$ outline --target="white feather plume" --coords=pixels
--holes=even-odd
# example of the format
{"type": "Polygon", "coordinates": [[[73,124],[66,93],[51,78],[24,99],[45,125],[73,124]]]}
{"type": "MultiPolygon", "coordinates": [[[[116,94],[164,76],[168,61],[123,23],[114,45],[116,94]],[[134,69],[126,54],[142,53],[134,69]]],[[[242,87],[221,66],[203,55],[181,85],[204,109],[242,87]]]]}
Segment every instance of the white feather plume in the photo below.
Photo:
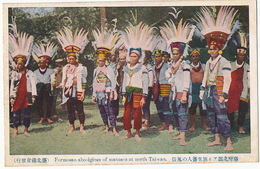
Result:
{"type": "Polygon", "coordinates": [[[249,48],[248,47],[248,35],[247,35],[243,32],[239,32],[239,38],[240,36],[239,40],[240,38],[240,43],[241,47],[249,48]]]}
{"type": "Polygon", "coordinates": [[[74,45],[80,48],[81,50],[80,49],[79,53],[82,53],[84,49],[88,42],[89,42],[87,38],[88,32],[86,32],[83,28],[79,30],[78,29],[73,33],[68,27],[64,27],[64,29],[59,31],[60,32],[56,32],[57,38],[61,45],[64,51],[66,51],[65,48],[66,47],[70,45],[74,45]]]}
{"type": "Polygon", "coordinates": [[[237,47],[241,47],[248,48],[249,40],[248,42],[249,38],[248,40],[248,34],[245,33],[240,31],[240,32],[237,33],[239,34],[236,34],[235,38],[232,40],[237,47]]]}
{"type": "Polygon", "coordinates": [[[155,49],[159,49],[163,51],[169,52],[170,51],[169,44],[168,46],[166,42],[162,37],[158,36],[156,39],[157,43],[155,47],[155,49]]]}
{"type": "MultiPolygon", "coordinates": [[[[129,26],[127,26],[124,32],[121,32],[122,36],[121,35],[121,40],[127,50],[128,50],[131,48],[140,48],[143,50],[141,51],[148,50],[153,51],[155,47],[156,43],[155,38],[156,38],[153,34],[153,29],[154,31],[155,27],[151,27],[147,25],[142,22],[139,23],[139,24],[135,26],[130,23],[129,26]]],[[[139,60],[142,61],[144,56],[144,52],[139,60]]],[[[127,54],[127,60],[129,60],[128,56],[127,54]]]]}
{"type": "Polygon", "coordinates": [[[122,41],[124,42],[124,46],[128,49],[133,48],[141,48],[145,50],[150,50],[148,49],[151,45],[152,41],[154,38],[153,34],[152,33],[153,29],[155,29],[155,27],[150,27],[142,22],[141,22],[136,26],[134,26],[130,23],[128,27],[125,30],[125,32],[122,32],[122,41]]]}
{"type": "Polygon", "coordinates": [[[94,41],[92,44],[95,49],[95,50],[99,47],[105,47],[109,49],[110,50],[112,50],[114,48],[118,41],[120,37],[119,33],[115,32],[107,31],[102,29],[101,31],[98,29],[94,30],[92,32],[95,39],[95,43],[94,41]]]}
{"type": "Polygon", "coordinates": [[[38,57],[45,55],[50,56],[52,59],[53,57],[57,51],[57,46],[53,43],[49,42],[46,44],[44,44],[40,42],[39,43],[34,45],[33,47],[33,51],[36,55],[38,57]]]}
{"type": "Polygon", "coordinates": [[[211,32],[216,31],[220,31],[230,35],[231,31],[230,31],[233,25],[235,15],[237,14],[238,10],[235,11],[235,9],[227,6],[222,6],[219,11],[217,17],[214,17],[213,13],[209,8],[205,7],[201,7],[200,12],[199,14],[198,12],[196,17],[195,15],[195,21],[202,34],[205,35],[211,32]]]}
{"type": "Polygon", "coordinates": [[[165,23],[163,27],[159,27],[161,28],[160,32],[162,36],[168,45],[169,45],[173,42],[180,42],[187,43],[192,40],[192,36],[193,36],[195,30],[195,26],[185,22],[183,23],[182,19],[181,19],[176,28],[176,26],[172,20],[167,21],[167,23],[165,23]]]}
{"type": "Polygon", "coordinates": [[[12,28],[13,33],[9,32],[9,53],[12,59],[13,59],[17,56],[21,55],[25,56],[27,60],[27,65],[30,58],[32,48],[33,40],[33,36],[27,34],[23,32],[18,32],[17,29],[16,24],[9,24],[12,28]]]}

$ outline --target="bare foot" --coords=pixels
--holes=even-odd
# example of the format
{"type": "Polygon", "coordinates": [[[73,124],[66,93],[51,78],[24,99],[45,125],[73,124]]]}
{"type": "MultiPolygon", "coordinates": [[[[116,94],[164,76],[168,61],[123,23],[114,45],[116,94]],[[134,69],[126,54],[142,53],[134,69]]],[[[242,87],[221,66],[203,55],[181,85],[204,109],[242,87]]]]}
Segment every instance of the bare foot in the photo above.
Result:
{"type": "Polygon", "coordinates": [[[193,127],[192,125],[189,129],[189,131],[194,131],[195,129],[194,125],[193,127]]]}
{"type": "Polygon", "coordinates": [[[144,123],[142,126],[142,130],[147,130],[149,128],[149,124],[144,123]]]}
{"type": "Polygon", "coordinates": [[[167,128],[167,126],[168,125],[164,124],[159,128],[158,129],[159,131],[164,130],[168,129],[167,128]]]}
{"type": "Polygon", "coordinates": [[[133,135],[128,133],[125,137],[122,138],[123,140],[133,137],[133,135]]]}
{"type": "Polygon", "coordinates": [[[82,129],[81,129],[78,131],[82,134],[85,134],[85,132],[84,128],[82,129]]]}
{"type": "MultiPolygon", "coordinates": [[[[81,134],[85,134],[84,125],[85,124],[80,124],[80,128],[79,131],[81,134]]],[[[74,126],[74,128],[75,128],[75,127],[74,126]]]]}
{"type": "Polygon", "coordinates": [[[150,121],[149,120],[145,120],[144,124],[143,125],[142,127],[145,131],[148,127],[149,129],[150,123],[150,121]]]}
{"type": "Polygon", "coordinates": [[[108,133],[109,132],[109,128],[104,128],[106,129],[102,132],[104,133],[108,133]]]}
{"type": "Polygon", "coordinates": [[[227,144],[225,148],[224,147],[224,151],[233,151],[233,149],[232,144],[227,144]]]}
{"type": "Polygon", "coordinates": [[[53,121],[49,118],[46,119],[49,124],[53,123],[53,121]]]}
{"type": "Polygon", "coordinates": [[[246,133],[243,128],[244,127],[240,127],[239,126],[238,131],[240,134],[245,134],[246,133]]]}
{"type": "Polygon", "coordinates": [[[186,146],[187,144],[185,140],[186,139],[180,139],[180,145],[182,146],[186,146]]]}
{"type": "Polygon", "coordinates": [[[14,138],[18,135],[18,128],[14,128],[13,133],[11,137],[14,138]]]}
{"type": "Polygon", "coordinates": [[[174,129],[172,125],[169,125],[169,128],[168,133],[174,133],[174,129]]]}
{"type": "Polygon", "coordinates": [[[115,130],[117,129],[113,128],[113,132],[116,138],[117,137],[121,135],[115,130]]]}
{"type": "Polygon", "coordinates": [[[171,138],[174,140],[178,140],[181,139],[181,136],[179,135],[171,138]]]}
{"type": "Polygon", "coordinates": [[[226,138],[226,148],[225,146],[224,151],[233,151],[232,142],[230,137],[226,138]]]}
{"type": "Polygon", "coordinates": [[[206,125],[202,125],[203,128],[208,131],[211,129],[205,124],[206,125]]]}
{"type": "Polygon", "coordinates": [[[24,130],[24,134],[26,137],[30,137],[30,136],[29,132],[25,131],[24,130]]]}
{"type": "Polygon", "coordinates": [[[42,118],[36,123],[41,124],[44,122],[44,118],[42,118]]]}
{"type": "Polygon", "coordinates": [[[75,129],[76,128],[72,127],[68,130],[68,134],[72,133],[75,129]]]}
{"type": "Polygon", "coordinates": [[[15,132],[12,134],[12,138],[15,138],[18,134],[18,132],[15,132]]]}
{"type": "Polygon", "coordinates": [[[221,142],[221,141],[216,140],[208,144],[206,145],[208,146],[215,146],[223,144],[221,142]]]}
{"type": "Polygon", "coordinates": [[[139,135],[135,135],[135,139],[138,143],[139,141],[140,143],[141,139],[139,135]]]}

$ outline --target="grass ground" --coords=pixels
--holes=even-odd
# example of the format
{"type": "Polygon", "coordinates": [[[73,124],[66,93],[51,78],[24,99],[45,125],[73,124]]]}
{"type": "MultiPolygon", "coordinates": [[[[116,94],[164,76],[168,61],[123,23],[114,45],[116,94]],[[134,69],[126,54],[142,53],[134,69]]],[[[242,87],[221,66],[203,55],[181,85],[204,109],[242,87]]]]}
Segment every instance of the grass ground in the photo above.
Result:
{"type": "MultiPolygon", "coordinates": [[[[200,124],[200,118],[197,112],[197,129],[192,132],[187,131],[187,146],[179,146],[179,141],[173,140],[171,138],[177,135],[178,131],[171,134],[167,133],[167,131],[158,131],[157,128],[161,125],[156,110],[155,105],[151,103],[151,128],[141,132],[141,142],[137,142],[132,138],[125,140],[120,139],[126,134],[123,128],[122,118],[123,114],[123,107],[120,108],[120,114],[118,120],[117,126],[120,136],[115,138],[112,132],[105,134],[101,133],[104,129],[103,123],[96,104],[91,103],[90,99],[86,99],[84,103],[84,108],[86,116],[85,126],[86,134],[80,134],[78,130],[79,124],[78,119],[75,124],[77,128],[73,133],[67,135],[67,131],[69,128],[69,123],[67,119],[67,114],[66,109],[58,108],[59,115],[52,116],[55,123],[51,124],[36,124],[39,119],[36,113],[33,113],[32,118],[32,122],[30,128],[31,137],[26,137],[22,134],[23,130],[23,125],[19,129],[19,135],[15,138],[10,138],[10,155],[28,155],[61,154],[140,154],[167,154],[208,153],[226,153],[224,150],[224,144],[220,146],[210,147],[205,146],[207,143],[213,141],[214,137],[210,132],[203,129],[200,124]],[[57,122],[58,117],[64,120],[62,122],[57,122]]],[[[249,112],[245,123],[245,127],[247,134],[238,134],[236,130],[232,130],[231,138],[232,138],[234,150],[230,153],[250,153],[250,137],[249,112]]],[[[12,133],[12,128],[10,128],[10,133],[12,133]]]]}

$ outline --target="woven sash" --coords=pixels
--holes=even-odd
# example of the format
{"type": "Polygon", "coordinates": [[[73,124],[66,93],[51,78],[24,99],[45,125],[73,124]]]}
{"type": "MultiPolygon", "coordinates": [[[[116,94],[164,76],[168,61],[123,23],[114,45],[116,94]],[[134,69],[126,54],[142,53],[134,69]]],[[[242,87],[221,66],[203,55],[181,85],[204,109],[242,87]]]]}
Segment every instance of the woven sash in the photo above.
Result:
{"type": "Polygon", "coordinates": [[[140,92],[133,92],[133,107],[136,108],[141,108],[140,102],[142,98],[142,93],[140,92]]]}
{"type": "Polygon", "coordinates": [[[159,86],[160,90],[160,96],[163,97],[169,97],[170,96],[170,92],[171,86],[170,84],[160,84],[160,88],[159,86]]]}
{"type": "Polygon", "coordinates": [[[224,81],[224,77],[222,76],[217,76],[216,83],[216,87],[218,94],[218,96],[220,96],[223,90],[224,81]]]}

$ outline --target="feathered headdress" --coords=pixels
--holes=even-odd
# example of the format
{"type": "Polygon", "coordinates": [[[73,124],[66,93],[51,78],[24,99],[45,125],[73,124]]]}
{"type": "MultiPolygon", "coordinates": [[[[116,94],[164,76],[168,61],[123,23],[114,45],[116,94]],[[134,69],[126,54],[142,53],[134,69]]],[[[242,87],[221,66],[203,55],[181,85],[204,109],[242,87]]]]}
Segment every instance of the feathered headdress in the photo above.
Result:
{"type": "Polygon", "coordinates": [[[180,50],[182,56],[186,56],[188,53],[188,42],[192,40],[192,38],[195,28],[195,26],[185,22],[183,24],[183,19],[181,19],[177,27],[175,25],[173,21],[171,20],[167,21],[161,29],[160,32],[162,36],[166,42],[171,48],[171,50],[175,49],[176,47],[179,51],[180,50]]]}
{"type": "Polygon", "coordinates": [[[26,62],[25,66],[27,66],[29,62],[31,54],[32,47],[33,41],[33,36],[27,34],[23,32],[19,32],[17,31],[17,27],[15,22],[13,19],[13,23],[8,25],[10,26],[9,29],[13,31],[11,32],[9,32],[9,53],[11,60],[15,62],[15,64],[18,60],[22,60],[26,62]]]}
{"type": "Polygon", "coordinates": [[[168,55],[169,56],[169,60],[171,59],[170,56],[170,55],[171,54],[167,53],[171,51],[170,46],[171,45],[167,45],[166,41],[161,37],[159,35],[156,39],[157,43],[155,49],[153,53],[154,53],[154,56],[157,52],[158,54],[158,50],[161,50],[160,54],[162,54],[162,59],[165,59],[165,55],[168,55]]]}
{"type": "Polygon", "coordinates": [[[213,44],[218,46],[221,50],[223,50],[226,43],[230,34],[231,34],[231,30],[233,25],[235,16],[238,11],[233,8],[225,6],[223,8],[223,5],[220,9],[216,18],[214,16],[210,9],[205,7],[201,7],[201,13],[198,13],[195,20],[199,29],[206,39],[207,41],[208,47],[213,44]]]}
{"type": "Polygon", "coordinates": [[[68,57],[72,56],[76,57],[76,54],[81,53],[85,50],[84,49],[88,42],[87,35],[89,34],[83,28],[79,30],[78,29],[73,33],[68,27],[64,27],[64,29],[59,31],[60,32],[56,32],[57,38],[61,45],[64,51],[67,52],[68,57]]]}
{"type": "Polygon", "coordinates": [[[243,32],[238,32],[237,37],[236,35],[236,40],[232,41],[235,43],[237,49],[246,49],[246,51],[249,45],[248,34],[247,34],[243,32]]]}
{"type": "Polygon", "coordinates": [[[33,50],[32,55],[35,60],[37,63],[41,60],[45,60],[48,64],[49,63],[57,51],[57,46],[53,43],[49,42],[46,44],[40,43],[36,44],[33,46],[33,50]]]}
{"type": "Polygon", "coordinates": [[[107,54],[114,48],[118,41],[120,37],[121,36],[117,33],[115,33],[103,30],[102,28],[101,32],[98,28],[97,30],[93,30],[93,35],[95,39],[95,43],[94,41],[93,46],[94,47],[97,53],[97,57],[100,58],[107,58],[107,54]]]}
{"type": "Polygon", "coordinates": [[[129,61],[129,55],[132,53],[136,53],[139,57],[139,61],[142,62],[144,54],[141,54],[146,50],[153,51],[155,46],[155,40],[154,42],[155,37],[152,33],[152,32],[155,28],[156,27],[151,27],[147,25],[142,22],[141,22],[136,26],[134,26],[130,23],[128,27],[125,30],[125,32],[122,32],[122,36],[121,39],[125,47],[129,52],[129,53],[127,56],[127,61],[129,61]]]}
{"type": "Polygon", "coordinates": [[[171,48],[167,47],[168,46],[166,42],[162,37],[158,36],[157,35],[156,40],[157,42],[155,46],[155,49],[159,49],[163,51],[169,51],[167,50],[171,48]]]}

